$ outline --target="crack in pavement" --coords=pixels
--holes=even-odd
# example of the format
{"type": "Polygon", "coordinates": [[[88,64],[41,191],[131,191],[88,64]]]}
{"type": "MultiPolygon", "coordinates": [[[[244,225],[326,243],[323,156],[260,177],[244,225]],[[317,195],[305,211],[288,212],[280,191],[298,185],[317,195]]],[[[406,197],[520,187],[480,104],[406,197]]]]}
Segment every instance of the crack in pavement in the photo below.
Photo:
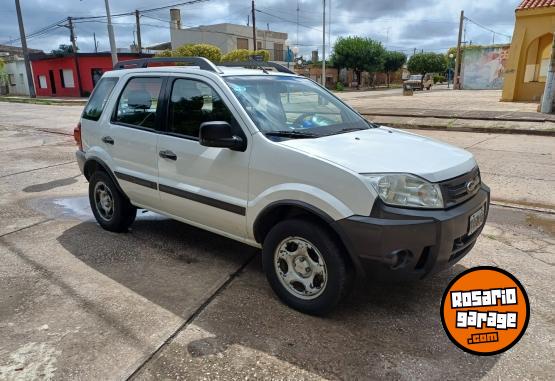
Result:
{"type": "Polygon", "coordinates": [[[464,147],[465,149],[469,149],[474,147],[489,140],[495,139],[496,138],[500,136],[498,135],[493,135],[495,136],[489,137],[487,138],[473,144],[472,144],[469,146],[464,147]]]}
{"type": "Polygon", "coordinates": [[[210,303],[226,289],[227,289],[234,279],[239,276],[255,257],[258,253],[254,253],[248,257],[244,263],[234,272],[229,275],[228,279],[203,302],[184,323],[177,328],[171,335],[166,338],[163,343],[146,358],[125,380],[127,381],[135,379],[139,374],[148,364],[158,354],[170,344],[177,335],[187,328],[208,306],[210,303]]]}
{"type": "Polygon", "coordinates": [[[41,167],[24,171],[18,172],[13,173],[0,176],[0,180],[1,179],[8,177],[17,175],[31,172],[50,168],[58,166],[61,166],[71,164],[76,164],[76,160],[72,160],[72,161],[60,163],[55,164],[43,167],[41,167]]]}
{"type": "Polygon", "coordinates": [[[56,218],[48,218],[46,219],[41,221],[22,227],[10,232],[5,233],[0,235],[0,238],[2,238],[12,234],[17,233],[22,231],[36,226],[50,221],[52,221],[56,218]]]}

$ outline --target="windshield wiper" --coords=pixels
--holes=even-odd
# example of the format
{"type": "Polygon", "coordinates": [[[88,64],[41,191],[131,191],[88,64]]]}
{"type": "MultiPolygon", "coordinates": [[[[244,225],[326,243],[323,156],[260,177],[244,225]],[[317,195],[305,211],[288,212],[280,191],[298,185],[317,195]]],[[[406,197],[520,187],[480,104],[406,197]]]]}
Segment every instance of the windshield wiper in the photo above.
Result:
{"type": "Polygon", "coordinates": [[[266,132],[265,134],[266,136],[285,137],[302,139],[303,138],[314,138],[319,136],[313,133],[297,131],[293,130],[281,130],[279,131],[274,131],[266,132]]]}

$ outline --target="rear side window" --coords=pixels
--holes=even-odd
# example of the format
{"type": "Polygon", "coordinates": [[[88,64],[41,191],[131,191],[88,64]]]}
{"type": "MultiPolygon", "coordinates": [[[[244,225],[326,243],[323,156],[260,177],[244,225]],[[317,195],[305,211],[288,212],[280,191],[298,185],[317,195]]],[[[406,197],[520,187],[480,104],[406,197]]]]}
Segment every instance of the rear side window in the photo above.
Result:
{"type": "Polygon", "coordinates": [[[154,129],[156,124],[156,114],[159,96],[162,84],[162,78],[145,77],[141,78],[134,78],[129,81],[121,95],[118,104],[114,122],[140,127],[154,129]]]}
{"type": "Polygon", "coordinates": [[[102,78],[95,88],[84,110],[82,117],[89,120],[98,121],[101,115],[107,101],[114,87],[118,81],[118,78],[112,77],[108,77],[106,78],[102,78]]]}

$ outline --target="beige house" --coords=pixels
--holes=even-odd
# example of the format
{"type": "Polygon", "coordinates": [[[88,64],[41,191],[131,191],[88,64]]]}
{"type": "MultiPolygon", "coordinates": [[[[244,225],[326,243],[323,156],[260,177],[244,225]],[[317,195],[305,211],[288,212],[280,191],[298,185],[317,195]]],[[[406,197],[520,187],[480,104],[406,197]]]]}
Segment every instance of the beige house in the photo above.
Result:
{"type": "MultiPolygon", "coordinates": [[[[235,49],[245,49],[254,50],[253,33],[252,27],[228,23],[223,23],[182,29],[181,24],[181,17],[178,9],[172,9],[170,12],[172,21],[170,30],[171,40],[171,48],[174,49],[185,44],[198,43],[204,43],[214,45],[220,48],[223,55],[235,49]]],[[[287,60],[287,48],[286,41],[288,37],[287,33],[258,29],[256,31],[256,38],[257,50],[265,50],[269,52],[271,61],[279,61],[283,62],[287,60]]]]}
{"type": "Polygon", "coordinates": [[[509,55],[505,68],[505,75],[502,100],[507,101],[539,101],[543,94],[550,61],[553,39],[553,32],[555,28],[555,0],[523,0],[516,10],[516,22],[509,55]]]}

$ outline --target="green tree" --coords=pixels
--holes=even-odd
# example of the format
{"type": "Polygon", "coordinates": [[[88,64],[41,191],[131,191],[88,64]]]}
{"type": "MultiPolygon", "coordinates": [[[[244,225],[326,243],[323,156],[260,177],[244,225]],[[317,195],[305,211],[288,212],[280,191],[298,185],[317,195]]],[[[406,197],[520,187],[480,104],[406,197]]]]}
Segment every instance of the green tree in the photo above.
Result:
{"type": "Polygon", "coordinates": [[[385,58],[386,51],[380,42],[367,38],[352,36],[338,39],[334,46],[334,52],[332,57],[335,67],[342,68],[352,69],[356,74],[359,85],[361,81],[361,75],[362,71],[377,72],[382,70],[385,58]]]}
{"type": "Polygon", "coordinates": [[[52,54],[56,56],[65,56],[73,53],[73,49],[72,45],[60,44],[57,49],[52,50],[51,53],[52,54]]]}
{"type": "Polygon", "coordinates": [[[218,47],[213,45],[207,44],[186,44],[172,51],[172,57],[203,57],[208,59],[213,62],[220,62],[222,56],[221,51],[218,47]]]}
{"type": "Polygon", "coordinates": [[[411,57],[408,62],[408,69],[411,73],[415,74],[436,73],[444,73],[447,68],[447,60],[445,54],[433,53],[419,53],[412,56],[411,57]]]}
{"type": "Polygon", "coordinates": [[[384,64],[384,70],[387,76],[387,84],[389,88],[390,82],[390,74],[397,71],[401,69],[406,62],[407,58],[405,54],[400,52],[391,51],[387,51],[385,55],[384,64]]]}

